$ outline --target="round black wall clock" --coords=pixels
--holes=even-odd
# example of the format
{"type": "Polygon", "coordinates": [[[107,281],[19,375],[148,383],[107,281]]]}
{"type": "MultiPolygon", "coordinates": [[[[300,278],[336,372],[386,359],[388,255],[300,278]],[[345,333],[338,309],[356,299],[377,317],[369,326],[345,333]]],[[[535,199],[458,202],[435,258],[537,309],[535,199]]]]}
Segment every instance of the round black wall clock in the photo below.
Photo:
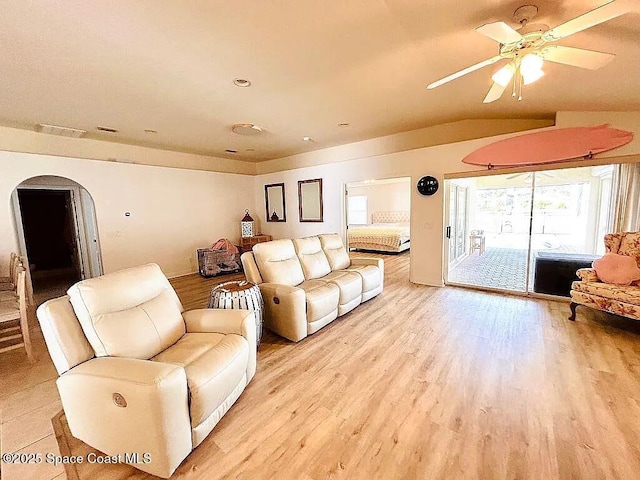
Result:
{"type": "Polygon", "coordinates": [[[431,176],[423,176],[417,183],[417,189],[420,194],[425,196],[429,196],[434,194],[437,192],[439,185],[438,181],[435,177],[431,176]]]}

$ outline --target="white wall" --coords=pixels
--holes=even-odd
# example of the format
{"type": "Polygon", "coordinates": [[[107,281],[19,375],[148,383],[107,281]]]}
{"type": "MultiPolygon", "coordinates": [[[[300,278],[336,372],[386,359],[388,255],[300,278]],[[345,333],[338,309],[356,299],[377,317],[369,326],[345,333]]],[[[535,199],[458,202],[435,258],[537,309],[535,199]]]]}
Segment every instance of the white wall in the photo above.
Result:
{"type": "Polygon", "coordinates": [[[8,254],[17,249],[12,209],[10,203],[11,194],[17,185],[28,178],[43,175],[54,175],[68,178],[82,185],[94,198],[105,273],[148,262],[158,263],[169,277],[197,271],[195,248],[210,246],[215,240],[225,237],[237,242],[240,235],[240,221],[246,208],[250,208],[253,203],[252,192],[254,180],[251,176],[129,164],[0,151],[0,270],[6,271],[8,254]],[[130,218],[123,215],[127,211],[131,212],[130,218]]]}
{"type": "MultiPolygon", "coordinates": [[[[350,160],[255,176],[254,207],[255,212],[264,212],[264,184],[285,182],[287,205],[287,223],[263,223],[264,232],[278,238],[294,238],[332,232],[343,233],[344,203],[344,187],[347,183],[367,180],[411,176],[411,265],[410,280],[416,283],[439,286],[443,284],[444,208],[443,193],[443,175],[447,173],[463,172],[483,169],[460,163],[465,156],[480,147],[498,140],[514,136],[510,134],[493,137],[350,160]],[[298,219],[297,180],[323,178],[324,188],[324,223],[300,223],[298,219]],[[423,175],[432,175],[440,180],[440,188],[436,194],[430,197],[424,197],[418,194],[415,188],[416,181],[423,175]]],[[[609,114],[605,112],[601,114],[574,115],[558,115],[558,121],[562,120],[564,126],[582,122],[589,125],[608,123],[615,127],[634,131],[637,139],[629,146],[613,151],[611,155],[627,155],[640,153],[640,113],[609,114]]],[[[314,158],[320,153],[312,151],[314,158]]]]}
{"type": "Polygon", "coordinates": [[[372,179],[381,179],[399,177],[411,177],[411,280],[416,283],[441,286],[443,282],[442,276],[443,218],[443,197],[442,180],[444,173],[479,169],[461,163],[462,158],[476,149],[503,136],[419,149],[367,158],[255,176],[254,211],[260,212],[263,232],[278,238],[294,238],[333,232],[343,233],[344,199],[344,184],[372,179]],[[297,181],[323,177],[324,223],[300,223],[298,216],[297,181]],[[287,223],[264,223],[264,184],[285,182],[287,205],[287,223]],[[432,175],[440,180],[441,187],[435,195],[428,197],[419,196],[414,186],[422,175],[432,175]]]}
{"type": "MultiPolygon", "coordinates": [[[[43,175],[63,176],[80,183],[92,194],[95,202],[105,272],[151,261],[157,262],[169,276],[196,271],[195,248],[208,245],[222,236],[236,241],[239,236],[239,221],[247,207],[257,221],[257,229],[278,238],[293,238],[325,232],[343,232],[344,186],[347,182],[411,176],[412,229],[411,278],[415,283],[442,285],[443,209],[442,180],[444,174],[479,169],[460,163],[463,157],[477,148],[513,134],[373,156],[366,149],[358,158],[358,146],[354,144],[310,153],[310,159],[296,158],[300,165],[334,157],[337,162],[265,174],[253,177],[235,174],[109,162],[38,154],[0,152],[0,272],[6,271],[6,259],[16,243],[9,197],[16,185],[28,178],[43,175]],[[324,223],[299,223],[298,218],[297,180],[324,178],[324,223]],[[286,186],[287,223],[268,223],[264,221],[264,184],[283,182],[286,186]],[[433,197],[421,197],[415,190],[415,184],[420,177],[429,174],[441,180],[441,189],[433,197]],[[124,211],[132,211],[131,217],[124,217],[124,211]]],[[[639,112],[609,113],[568,112],[558,114],[558,125],[610,123],[614,126],[634,131],[636,140],[610,155],[640,154],[640,116],[639,112]]],[[[216,168],[241,168],[209,158],[171,152],[157,152],[141,147],[117,146],[142,159],[148,155],[162,165],[185,161],[186,168],[206,168],[209,162],[217,163],[216,168]]],[[[114,144],[88,144],[86,139],[64,139],[64,144],[56,145],[62,151],[58,155],[79,156],[82,149],[88,148],[102,159],[109,157],[114,144]]],[[[0,147],[4,150],[21,149],[38,151],[41,135],[30,132],[18,142],[12,140],[15,129],[0,129],[0,147]]],[[[276,162],[267,162],[266,169],[276,168],[276,162]]],[[[293,160],[290,156],[282,165],[289,165],[293,160]]],[[[251,166],[241,165],[242,170],[251,171],[251,166]]]]}
{"type": "Polygon", "coordinates": [[[361,195],[367,197],[367,223],[372,224],[372,213],[386,211],[404,211],[409,212],[411,205],[411,179],[407,178],[391,183],[374,183],[362,186],[348,186],[349,196],[356,196],[361,195]]]}

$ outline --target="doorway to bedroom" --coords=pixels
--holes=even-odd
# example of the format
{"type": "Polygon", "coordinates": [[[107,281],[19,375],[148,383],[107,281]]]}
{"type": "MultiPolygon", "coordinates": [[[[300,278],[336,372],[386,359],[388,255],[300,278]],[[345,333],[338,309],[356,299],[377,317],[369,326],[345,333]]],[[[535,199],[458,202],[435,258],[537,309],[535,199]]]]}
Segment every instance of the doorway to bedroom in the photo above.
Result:
{"type": "Polygon", "coordinates": [[[346,184],[346,224],[348,250],[355,251],[374,252],[384,254],[399,254],[410,250],[410,241],[411,177],[405,177],[369,180],[346,184]]]}
{"type": "Polygon", "coordinates": [[[612,230],[615,174],[615,165],[595,166],[459,178],[446,180],[444,189],[447,193],[445,242],[447,258],[445,264],[445,280],[447,284],[513,292],[567,296],[576,270],[588,265],[604,253],[604,235],[612,230]]]}

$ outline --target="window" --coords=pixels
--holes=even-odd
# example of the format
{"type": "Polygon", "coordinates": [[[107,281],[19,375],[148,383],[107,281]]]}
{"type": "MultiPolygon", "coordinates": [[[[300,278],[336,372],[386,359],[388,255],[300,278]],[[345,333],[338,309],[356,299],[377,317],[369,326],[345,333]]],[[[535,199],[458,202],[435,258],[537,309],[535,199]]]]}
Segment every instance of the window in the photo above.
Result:
{"type": "Polygon", "coordinates": [[[347,220],[349,225],[365,225],[368,223],[367,218],[368,218],[367,211],[367,196],[348,196],[347,199],[348,216],[347,220]]]}

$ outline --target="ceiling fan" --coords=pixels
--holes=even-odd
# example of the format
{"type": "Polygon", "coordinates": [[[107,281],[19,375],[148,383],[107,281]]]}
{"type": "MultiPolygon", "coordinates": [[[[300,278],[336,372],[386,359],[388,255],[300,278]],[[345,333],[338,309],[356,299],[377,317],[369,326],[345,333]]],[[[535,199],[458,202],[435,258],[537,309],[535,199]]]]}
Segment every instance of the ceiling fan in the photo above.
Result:
{"type": "Polygon", "coordinates": [[[510,61],[490,77],[494,82],[483,103],[491,103],[501,98],[508,85],[512,82],[512,96],[522,100],[522,87],[538,80],[544,75],[542,67],[545,60],[557,63],[593,70],[603,67],[616,56],[612,54],[553,44],[567,37],[632,11],[631,0],[613,0],[605,4],[556,27],[549,29],[547,25],[531,24],[530,20],[537,14],[538,8],[534,5],[526,5],[517,9],[514,14],[514,20],[521,25],[518,31],[501,21],[482,25],[476,31],[500,43],[499,54],[491,58],[452,74],[427,86],[428,89],[432,89],[482,68],[496,63],[504,59],[510,61]]]}

